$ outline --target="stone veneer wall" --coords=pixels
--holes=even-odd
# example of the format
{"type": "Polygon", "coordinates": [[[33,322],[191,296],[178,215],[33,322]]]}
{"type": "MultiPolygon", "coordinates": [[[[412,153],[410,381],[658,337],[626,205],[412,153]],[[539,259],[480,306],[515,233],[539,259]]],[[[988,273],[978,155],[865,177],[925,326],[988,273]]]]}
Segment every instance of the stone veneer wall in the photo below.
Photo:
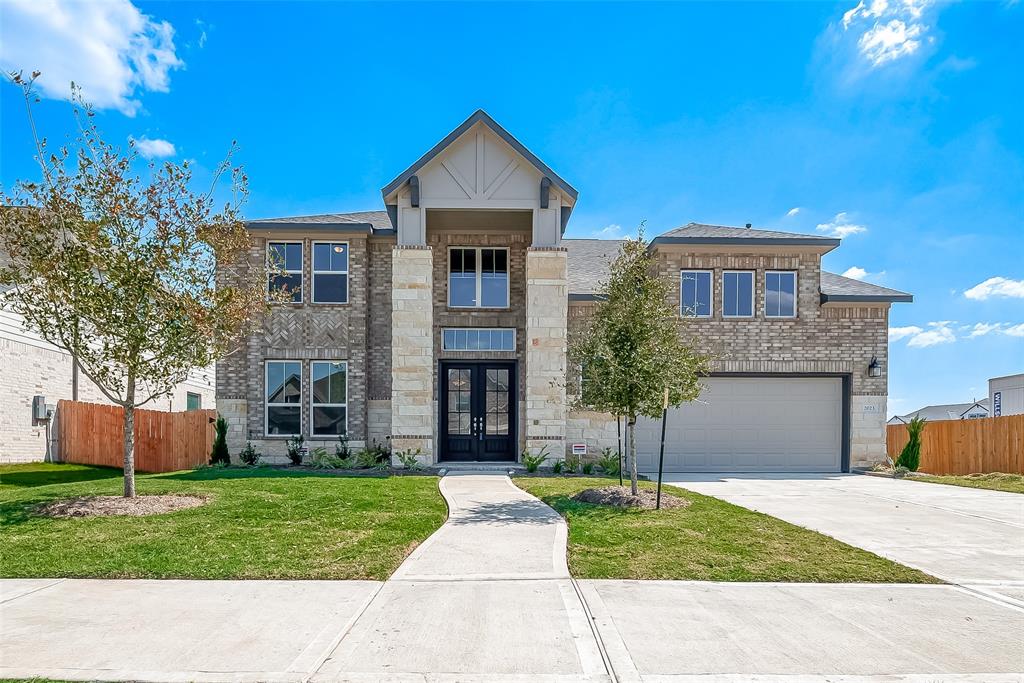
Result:
{"type": "MultiPolygon", "coordinates": [[[[712,370],[721,373],[824,373],[847,374],[851,377],[850,436],[850,466],[865,467],[885,459],[888,340],[888,304],[820,303],[820,256],[813,253],[696,253],[670,248],[657,250],[659,274],[670,282],[670,301],[678,310],[681,269],[713,270],[713,317],[706,319],[680,319],[680,332],[693,338],[698,346],[717,355],[712,370]],[[764,270],[792,270],[798,273],[798,318],[779,320],[764,318],[764,270]],[[747,319],[724,319],[721,314],[721,278],[723,270],[755,270],[755,317],[747,319]],[[867,377],[867,364],[875,356],[883,368],[881,378],[867,377]]],[[[573,439],[584,432],[592,450],[609,444],[616,430],[613,417],[573,410],[566,423],[573,439]]],[[[569,325],[571,334],[581,329],[594,304],[575,300],[570,307],[569,325]]]]}
{"type": "Polygon", "coordinates": [[[436,437],[434,433],[432,289],[433,249],[429,246],[395,245],[392,254],[392,384],[391,409],[392,449],[397,450],[420,449],[424,462],[431,463],[435,460],[433,445],[436,437]]]}
{"type": "Polygon", "coordinates": [[[525,402],[526,448],[533,454],[547,447],[551,459],[561,458],[565,450],[566,424],[566,390],[568,310],[567,251],[560,247],[532,247],[527,251],[526,266],[526,391],[525,402]]]}

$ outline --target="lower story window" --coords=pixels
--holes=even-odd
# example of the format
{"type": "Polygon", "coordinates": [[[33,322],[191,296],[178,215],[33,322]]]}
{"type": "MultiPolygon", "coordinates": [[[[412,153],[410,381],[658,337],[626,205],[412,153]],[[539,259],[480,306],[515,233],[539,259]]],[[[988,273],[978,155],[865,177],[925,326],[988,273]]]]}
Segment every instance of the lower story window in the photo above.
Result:
{"type": "Polygon", "coordinates": [[[311,366],[311,413],[312,435],[320,435],[341,436],[347,433],[347,361],[312,361],[311,366]]]}
{"type": "Polygon", "coordinates": [[[515,351],[515,328],[445,328],[442,332],[442,348],[446,351],[515,351]]]}
{"type": "Polygon", "coordinates": [[[301,433],[301,398],[302,394],[301,361],[267,361],[265,365],[266,379],[266,435],[297,435],[301,433]]]}

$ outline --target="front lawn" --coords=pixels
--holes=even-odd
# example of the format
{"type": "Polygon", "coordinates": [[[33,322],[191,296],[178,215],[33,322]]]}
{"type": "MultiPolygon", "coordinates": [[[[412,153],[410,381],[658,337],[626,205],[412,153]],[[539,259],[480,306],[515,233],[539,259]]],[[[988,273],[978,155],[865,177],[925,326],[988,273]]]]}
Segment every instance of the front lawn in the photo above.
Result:
{"type": "Polygon", "coordinates": [[[999,473],[956,475],[933,475],[916,473],[906,478],[912,481],[918,481],[1008,492],[1017,493],[1024,493],[1024,475],[1016,474],[999,473]]]}
{"type": "Polygon", "coordinates": [[[31,509],[42,502],[71,496],[120,494],[122,483],[118,469],[36,463],[0,466],[0,577],[186,578],[219,579],[386,579],[413,549],[443,523],[447,511],[434,476],[339,476],[305,470],[212,468],[166,474],[138,475],[138,494],[193,493],[212,497],[205,506],[145,517],[101,517],[58,519],[35,516],[31,509]]]}
{"type": "MultiPolygon", "coordinates": [[[[663,491],[690,501],[688,508],[654,511],[637,511],[575,502],[570,498],[583,489],[611,485],[611,479],[549,478],[516,477],[515,484],[552,506],[567,520],[569,528],[568,564],[573,577],[591,579],[667,579],[724,581],[938,583],[933,577],[802,527],[713,498],[674,487],[663,487],[663,491]]],[[[654,483],[642,482],[641,486],[654,487],[654,483]]]]}

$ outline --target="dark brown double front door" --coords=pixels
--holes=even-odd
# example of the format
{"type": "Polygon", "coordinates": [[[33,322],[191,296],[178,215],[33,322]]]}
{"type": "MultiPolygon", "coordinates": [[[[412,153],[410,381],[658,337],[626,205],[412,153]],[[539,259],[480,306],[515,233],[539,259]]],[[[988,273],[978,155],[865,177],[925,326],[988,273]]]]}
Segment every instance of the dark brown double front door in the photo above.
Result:
{"type": "Polygon", "coordinates": [[[439,394],[441,447],[440,459],[451,461],[514,461],[516,457],[516,415],[515,361],[442,361],[440,367],[439,394]]]}

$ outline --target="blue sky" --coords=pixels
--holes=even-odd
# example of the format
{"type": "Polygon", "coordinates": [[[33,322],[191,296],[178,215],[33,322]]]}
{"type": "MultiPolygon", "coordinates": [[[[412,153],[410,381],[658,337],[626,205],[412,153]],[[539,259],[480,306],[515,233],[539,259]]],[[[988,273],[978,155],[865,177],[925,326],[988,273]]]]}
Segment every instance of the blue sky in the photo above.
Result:
{"type": "MultiPolygon", "coordinates": [[[[581,192],[567,236],[620,236],[646,220],[649,235],[696,221],[845,236],[842,246],[824,259],[825,268],[914,293],[916,303],[894,305],[891,314],[890,413],[985,396],[988,377],[1024,371],[1024,236],[1024,3],[909,0],[826,3],[507,4],[194,2],[154,3],[9,0],[0,6],[0,66],[43,71],[37,123],[53,141],[69,133],[68,81],[75,80],[101,109],[100,124],[111,140],[135,139],[151,156],[196,160],[200,180],[236,139],[251,182],[249,218],[380,208],[380,188],[478,107],[484,108],[581,192]]],[[[13,85],[0,85],[0,183],[34,175],[24,108],[13,85]]]]}

